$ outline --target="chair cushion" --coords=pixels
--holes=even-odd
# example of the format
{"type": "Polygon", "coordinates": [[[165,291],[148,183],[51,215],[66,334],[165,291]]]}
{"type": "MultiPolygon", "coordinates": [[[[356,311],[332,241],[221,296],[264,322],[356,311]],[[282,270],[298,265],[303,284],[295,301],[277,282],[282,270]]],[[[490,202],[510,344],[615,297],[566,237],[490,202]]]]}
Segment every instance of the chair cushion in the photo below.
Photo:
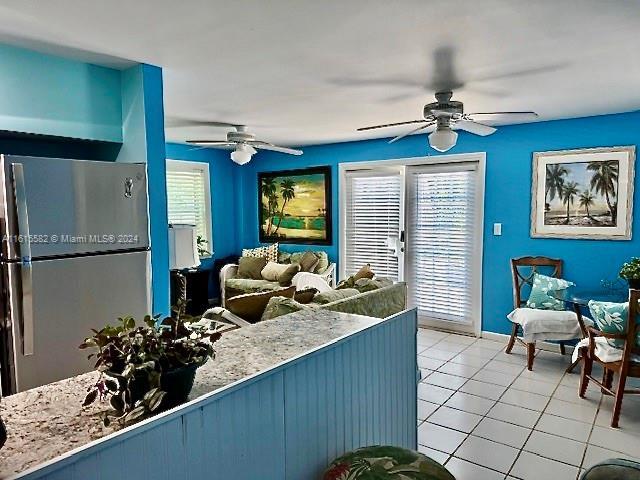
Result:
{"type": "Polygon", "coordinates": [[[374,446],[361,448],[335,459],[324,473],[323,480],[451,480],[456,479],[447,469],[437,462],[418,452],[397,447],[387,446],[374,446]]]}
{"type": "MultiPolygon", "coordinates": [[[[617,334],[623,334],[627,331],[628,317],[628,302],[621,303],[603,302],[591,300],[588,304],[589,309],[599,329],[604,333],[617,334]]],[[[620,348],[624,347],[624,341],[620,339],[607,339],[608,343],[613,347],[620,348]]],[[[637,333],[636,340],[636,345],[640,347],[640,332],[637,333]]]]}
{"type": "Polygon", "coordinates": [[[251,249],[242,249],[242,257],[263,257],[272,262],[278,262],[278,243],[273,243],[275,244],[264,246],[258,247],[251,249]]]}
{"type": "Polygon", "coordinates": [[[621,459],[611,459],[603,461],[591,467],[581,475],[581,480],[640,480],[640,464],[631,460],[621,459]]]}
{"type": "MultiPolygon", "coordinates": [[[[582,338],[582,331],[578,322],[576,312],[568,311],[542,310],[527,308],[518,308],[511,312],[507,317],[511,322],[516,323],[522,326],[523,334],[523,341],[530,343],[539,340],[569,340],[578,338],[582,338]]],[[[588,319],[583,316],[584,323],[589,323],[588,319]]]]}
{"type": "Polygon", "coordinates": [[[272,282],[262,279],[260,280],[252,279],[230,278],[225,281],[225,288],[243,292],[244,293],[252,293],[262,291],[268,291],[281,288],[278,282],[272,282]]]}
{"type": "Polygon", "coordinates": [[[574,285],[573,283],[562,279],[534,273],[531,291],[526,304],[527,308],[532,308],[546,310],[564,310],[565,306],[564,302],[551,295],[554,293],[552,292],[565,290],[569,287],[574,285]]]}
{"type": "Polygon", "coordinates": [[[259,292],[241,295],[231,298],[226,301],[226,308],[234,314],[251,323],[255,323],[261,320],[261,318],[270,299],[277,296],[292,298],[296,288],[292,286],[287,288],[263,292],[259,292]]]}
{"type": "Polygon", "coordinates": [[[266,257],[240,257],[238,261],[238,270],[236,276],[241,279],[250,279],[259,280],[263,279],[261,272],[267,263],[266,257]]]}

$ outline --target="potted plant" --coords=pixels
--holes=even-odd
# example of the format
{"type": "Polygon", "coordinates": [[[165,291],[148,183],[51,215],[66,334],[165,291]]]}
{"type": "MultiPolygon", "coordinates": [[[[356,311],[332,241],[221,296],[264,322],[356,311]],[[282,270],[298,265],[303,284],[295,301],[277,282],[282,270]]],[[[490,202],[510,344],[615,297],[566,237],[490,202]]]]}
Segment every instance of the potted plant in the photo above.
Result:
{"type": "Polygon", "coordinates": [[[194,322],[192,318],[184,316],[184,304],[174,309],[174,316],[166,318],[158,324],[159,317],[145,316],[143,325],[137,325],[134,317],[119,318],[116,326],[108,325],[99,330],[92,330],[94,335],[85,339],[79,348],[96,350],[88,358],[96,358],[95,368],[101,373],[98,381],[90,387],[82,405],[87,406],[99,399],[108,400],[113,410],[104,416],[104,424],[108,427],[113,417],[123,425],[148,416],[153,413],[171,408],[186,401],[193,385],[196,369],[216,355],[212,345],[222,335],[201,322],[194,322]]]}
{"type": "Polygon", "coordinates": [[[623,264],[619,274],[620,277],[627,280],[630,288],[636,289],[640,289],[640,258],[634,256],[631,260],[623,264]]]}
{"type": "Polygon", "coordinates": [[[211,252],[207,249],[207,246],[209,242],[200,235],[198,235],[196,239],[196,243],[198,254],[200,257],[211,256],[211,252]]]}

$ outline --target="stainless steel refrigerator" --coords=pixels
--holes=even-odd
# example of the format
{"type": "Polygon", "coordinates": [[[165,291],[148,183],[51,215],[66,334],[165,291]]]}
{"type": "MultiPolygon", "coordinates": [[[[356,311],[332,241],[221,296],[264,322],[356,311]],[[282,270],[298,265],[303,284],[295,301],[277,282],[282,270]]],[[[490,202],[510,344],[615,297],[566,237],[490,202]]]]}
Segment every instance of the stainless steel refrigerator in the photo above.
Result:
{"type": "Polygon", "coordinates": [[[2,396],[18,392],[91,370],[94,366],[87,358],[87,352],[77,348],[93,327],[98,329],[108,323],[114,324],[118,316],[132,315],[139,318],[151,312],[149,231],[146,169],[144,164],[136,164],[0,155],[0,231],[2,235],[2,250],[0,260],[0,305],[2,316],[0,351],[2,396]]]}

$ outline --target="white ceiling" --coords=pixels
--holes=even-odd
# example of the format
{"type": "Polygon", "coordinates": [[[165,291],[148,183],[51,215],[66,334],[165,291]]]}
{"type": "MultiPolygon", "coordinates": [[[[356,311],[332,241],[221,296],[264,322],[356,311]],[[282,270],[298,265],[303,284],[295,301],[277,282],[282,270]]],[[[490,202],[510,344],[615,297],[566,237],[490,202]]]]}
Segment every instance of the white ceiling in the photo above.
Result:
{"type": "MultiPolygon", "coordinates": [[[[464,85],[453,96],[465,102],[466,111],[535,110],[543,120],[636,110],[640,106],[640,4],[637,0],[316,0],[111,0],[100,2],[81,0],[0,0],[0,41],[122,68],[130,60],[164,67],[165,114],[171,126],[176,119],[211,120],[248,124],[262,139],[285,145],[300,145],[389,136],[406,129],[387,129],[364,133],[354,131],[361,126],[421,118],[422,104],[432,101],[433,90],[409,85],[413,83],[432,84],[435,74],[434,52],[448,50],[453,53],[454,74],[464,85]],[[530,73],[508,77],[513,71],[530,73]]],[[[225,128],[195,127],[167,129],[167,138],[178,142],[191,137],[224,138],[225,128]]]]}

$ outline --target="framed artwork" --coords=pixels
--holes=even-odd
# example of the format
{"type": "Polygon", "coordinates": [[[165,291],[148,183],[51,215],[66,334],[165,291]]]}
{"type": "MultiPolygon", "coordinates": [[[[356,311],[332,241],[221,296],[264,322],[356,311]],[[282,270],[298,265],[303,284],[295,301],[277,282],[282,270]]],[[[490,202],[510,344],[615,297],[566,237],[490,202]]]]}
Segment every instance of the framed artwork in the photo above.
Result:
{"type": "Polygon", "coordinates": [[[294,170],[260,173],[258,174],[259,242],[271,242],[326,245],[332,244],[331,193],[331,171],[329,166],[294,170]]]}
{"type": "Polygon", "coordinates": [[[635,146],[599,148],[545,152],[537,152],[533,154],[533,167],[531,225],[531,236],[542,238],[604,239],[611,240],[630,240],[632,235],[632,223],[635,146]]]}

